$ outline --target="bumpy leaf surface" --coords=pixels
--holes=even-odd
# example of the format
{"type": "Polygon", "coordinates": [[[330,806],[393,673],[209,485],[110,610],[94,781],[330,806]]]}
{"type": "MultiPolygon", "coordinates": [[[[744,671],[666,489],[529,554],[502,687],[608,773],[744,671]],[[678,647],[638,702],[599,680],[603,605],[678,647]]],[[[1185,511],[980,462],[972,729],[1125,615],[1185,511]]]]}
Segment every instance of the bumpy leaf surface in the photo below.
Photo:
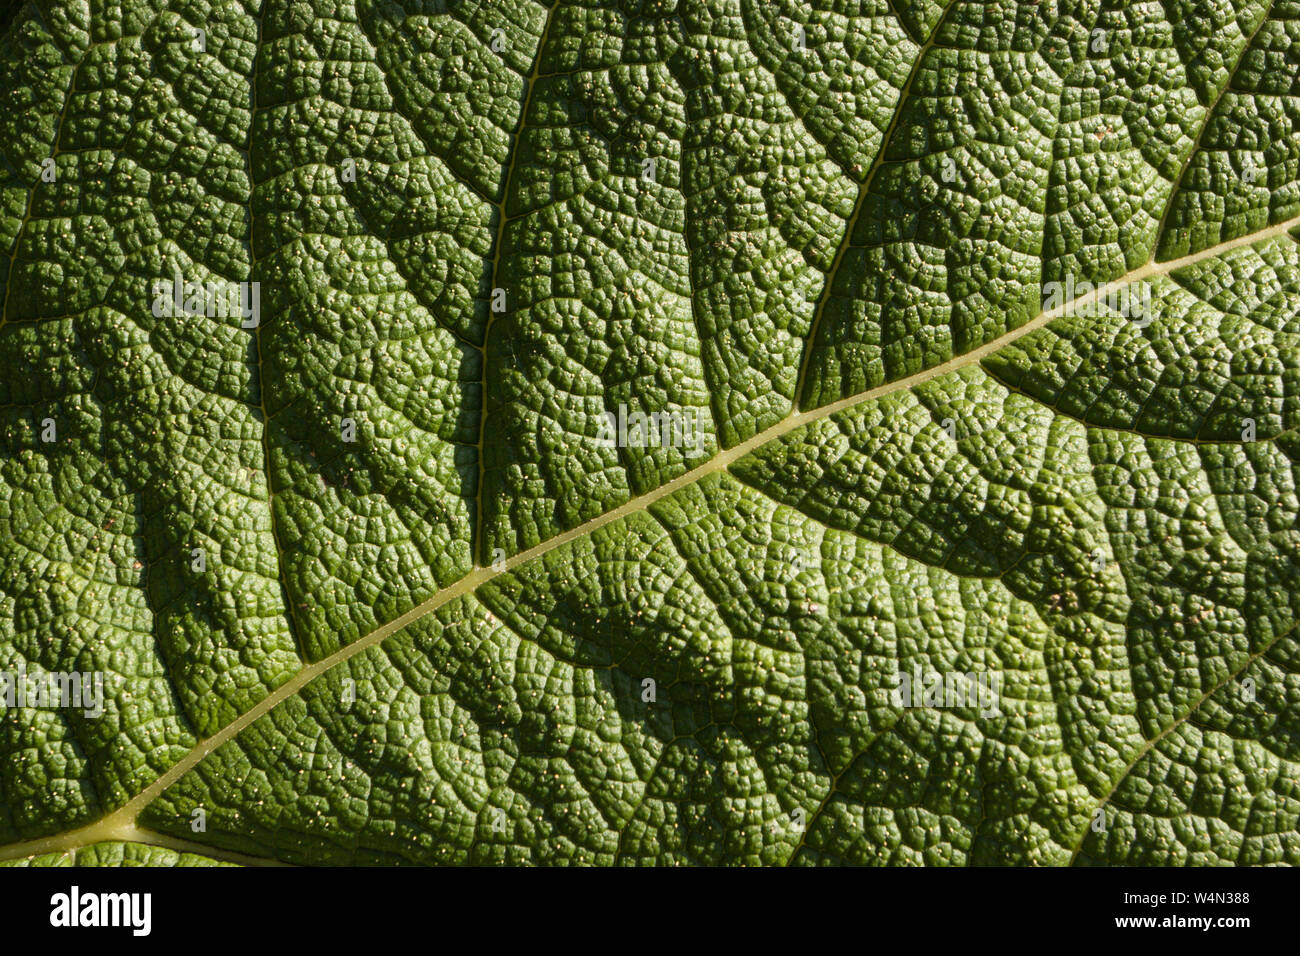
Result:
{"type": "Polygon", "coordinates": [[[1123,864],[1300,863],[1300,7],[1294,0],[1035,0],[437,0],[28,0],[11,8],[0,51],[0,671],[104,675],[101,715],[55,702],[0,711],[0,858],[38,863],[640,863],[1123,864]],[[155,282],[258,283],[261,315],[156,314],[155,282]],[[897,674],[997,675],[997,705],[899,706],[897,674]],[[607,415],[624,410],[700,424],[691,440],[607,441],[607,415]]]}

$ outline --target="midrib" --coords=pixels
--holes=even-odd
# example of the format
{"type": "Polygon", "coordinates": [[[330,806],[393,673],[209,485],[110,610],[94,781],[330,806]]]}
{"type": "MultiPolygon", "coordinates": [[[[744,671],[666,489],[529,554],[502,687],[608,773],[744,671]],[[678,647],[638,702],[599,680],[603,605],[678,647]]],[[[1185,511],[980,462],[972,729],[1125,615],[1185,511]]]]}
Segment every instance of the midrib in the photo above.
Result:
{"type": "MultiPolygon", "coordinates": [[[[102,841],[121,840],[143,842],[135,821],[141,810],[208,755],[319,676],[457,598],[473,592],[485,582],[631,514],[642,511],[655,502],[711,474],[723,471],[737,460],[803,426],[880,397],[915,386],[973,364],[1013,342],[1132,283],[1161,276],[1241,247],[1281,236],[1300,226],[1300,215],[1284,222],[1163,264],[1152,261],[1104,285],[1055,308],[977,348],[934,367],[817,408],[797,412],[674,479],[599,516],[508,558],[500,570],[480,566],[452,585],[332,655],[304,668],[214,735],[202,741],[130,801],[98,821],[64,833],[0,847],[0,861],[78,848],[102,841]]],[[[214,847],[210,853],[220,858],[221,851],[214,847]]],[[[196,844],[192,852],[205,852],[196,844]]]]}

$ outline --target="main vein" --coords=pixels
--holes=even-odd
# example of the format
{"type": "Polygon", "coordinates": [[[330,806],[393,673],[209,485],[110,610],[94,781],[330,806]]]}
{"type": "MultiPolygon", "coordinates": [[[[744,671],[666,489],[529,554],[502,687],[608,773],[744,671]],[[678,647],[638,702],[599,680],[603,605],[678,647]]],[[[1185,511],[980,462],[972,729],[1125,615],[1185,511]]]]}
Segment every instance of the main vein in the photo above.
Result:
{"type": "Polygon", "coordinates": [[[136,817],[146,806],[208,755],[322,674],[458,598],[474,592],[486,582],[633,513],[643,511],[653,503],[709,475],[725,470],[735,461],[805,425],[891,393],[907,389],[968,366],[1059,318],[1107,297],[1133,282],[1156,278],[1241,247],[1282,236],[1300,225],[1300,216],[1172,261],[1150,262],[1082,296],[1039,314],[1034,319],[971,351],[932,368],[814,409],[795,412],[781,421],[680,476],[601,515],[506,559],[503,567],[477,567],[460,580],[334,654],[304,668],[218,732],[198,744],[126,804],[96,822],[59,834],[0,847],[0,860],[31,856],[107,840],[125,839],[134,830],[136,817]]]}

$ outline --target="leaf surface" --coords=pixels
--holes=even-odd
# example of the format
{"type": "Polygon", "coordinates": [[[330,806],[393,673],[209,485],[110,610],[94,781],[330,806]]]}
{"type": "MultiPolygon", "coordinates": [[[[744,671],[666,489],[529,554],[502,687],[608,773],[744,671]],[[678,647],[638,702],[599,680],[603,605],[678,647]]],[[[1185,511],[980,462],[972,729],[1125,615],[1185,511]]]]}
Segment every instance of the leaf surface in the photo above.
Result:
{"type": "Polygon", "coordinates": [[[1237,864],[1300,862],[1300,643],[1300,3],[1038,3],[706,0],[540,3],[28,0],[0,40],[0,530],[0,670],[104,675],[103,714],[53,705],[0,713],[0,858],[163,863],[191,855],[304,863],[1237,864]],[[154,288],[178,275],[193,283],[258,283],[261,316],[156,314],[154,288]],[[995,700],[898,706],[897,674],[997,676],[995,700]],[[641,413],[699,425],[676,440],[607,442],[607,419],[641,413]]]}

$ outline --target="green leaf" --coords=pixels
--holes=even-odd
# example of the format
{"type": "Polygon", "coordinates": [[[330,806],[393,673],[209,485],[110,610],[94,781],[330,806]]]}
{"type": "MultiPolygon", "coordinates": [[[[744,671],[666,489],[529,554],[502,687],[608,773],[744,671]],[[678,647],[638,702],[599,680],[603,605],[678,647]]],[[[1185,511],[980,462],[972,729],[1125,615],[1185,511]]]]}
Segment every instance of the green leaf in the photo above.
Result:
{"type": "Polygon", "coordinates": [[[100,699],[16,701],[0,711],[0,859],[40,862],[1039,864],[1300,864],[1300,3],[1041,3],[703,0],[477,3],[130,0],[118,6],[27,0],[0,43],[0,673],[103,685],[100,699]],[[197,314],[169,303],[176,281],[205,286],[197,314]],[[638,415],[655,416],[655,440],[638,441],[638,415]]]}
{"type": "Polygon", "coordinates": [[[233,865],[188,852],[180,852],[160,846],[137,843],[105,842],[55,853],[44,854],[16,860],[0,861],[0,866],[59,867],[77,866],[158,867],[203,867],[233,865]]]}

